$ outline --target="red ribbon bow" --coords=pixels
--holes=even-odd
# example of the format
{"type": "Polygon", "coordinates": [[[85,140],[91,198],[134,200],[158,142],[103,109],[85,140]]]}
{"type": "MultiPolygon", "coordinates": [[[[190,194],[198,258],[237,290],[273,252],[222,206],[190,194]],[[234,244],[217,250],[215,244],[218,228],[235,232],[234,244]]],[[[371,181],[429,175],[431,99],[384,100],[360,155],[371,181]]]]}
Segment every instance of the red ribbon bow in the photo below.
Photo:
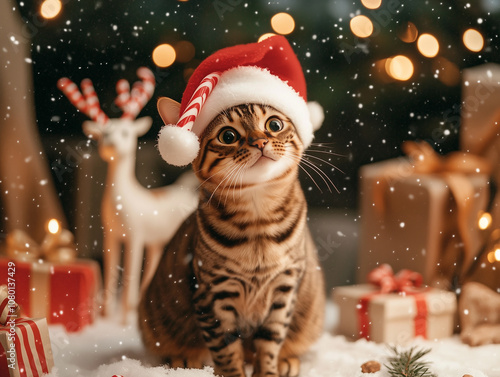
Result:
{"type": "Polygon", "coordinates": [[[395,275],[392,268],[389,264],[383,264],[371,271],[368,275],[368,282],[379,287],[380,287],[380,293],[405,292],[411,291],[413,288],[417,288],[421,286],[423,282],[423,278],[420,273],[406,269],[401,270],[395,275]]]}

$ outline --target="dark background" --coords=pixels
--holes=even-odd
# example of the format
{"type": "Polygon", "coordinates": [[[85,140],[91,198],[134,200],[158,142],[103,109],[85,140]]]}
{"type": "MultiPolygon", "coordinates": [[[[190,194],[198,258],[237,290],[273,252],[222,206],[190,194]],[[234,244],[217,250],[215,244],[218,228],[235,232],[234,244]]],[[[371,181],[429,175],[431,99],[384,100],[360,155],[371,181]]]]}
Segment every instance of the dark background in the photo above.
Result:
{"type": "MultiPolygon", "coordinates": [[[[104,110],[111,117],[121,115],[113,104],[116,83],[121,77],[135,82],[137,67],[146,66],[155,72],[157,83],[155,97],[168,96],[180,101],[190,70],[211,53],[229,45],[254,42],[263,34],[271,31],[270,18],[283,10],[295,18],[296,29],[287,36],[302,64],[308,85],[308,99],[320,102],[327,114],[323,126],[316,134],[316,142],[326,143],[337,156],[313,153],[340,168],[334,172],[328,164],[313,160],[333,181],[339,192],[330,193],[327,186],[319,174],[309,171],[319,187],[304,173],[302,178],[311,206],[327,208],[352,209],[357,207],[357,173],[360,165],[401,155],[400,145],[404,139],[426,139],[442,154],[459,148],[461,81],[459,75],[453,84],[444,84],[436,74],[436,64],[439,58],[446,58],[458,70],[488,62],[499,61],[498,36],[500,21],[500,7],[495,0],[469,1],[411,1],[383,0],[380,9],[368,10],[358,0],[260,1],[223,0],[207,1],[173,1],[118,0],[95,1],[63,0],[63,11],[53,20],[43,20],[39,14],[40,1],[19,1],[22,16],[26,24],[26,33],[31,39],[37,121],[48,156],[51,161],[64,159],[63,143],[85,141],[80,124],[87,118],[78,112],[56,88],[56,81],[66,75],[76,82],[88,77],[92,79],[104,110]],[[167,68],[156,68],[151,58],[152,51],[160,43],[174,44],[182,40],[190,41],[195,47],[195,57],[187,63],[175,63],[167,68]],[[404,82],[383,80],[375,68],[375,62],[397,54],[407,55],[414,62],[415,72],[411,79],[404,82]],[[440,42],[439,56],[431,59],[422,56],[414,43],[405,43],[397,36],[409,21],[416,25],[420,33],[432,33],[440,42]],[[349,27],[349,21],[356,14],[364,14],[371,18],[375,26],[375,33],[367,39],[355,38],[349,27]],[[479,54],[467,50],[462,43],[462,34],[469,26],[478,29],[485,38],[485,47],[479,54]]],[[[154,117],[154,126],[142,140],[140,145],[154,145],[156,136],[162,123],[156,112],[155,101],[151,100],[141,114],[154,117]]],[[[148,186],[163,185],[171,179],[166,164],[159,163],[160,171],[142,172],[148,186]]],[[[74,182],[54,179],[63,202],[71,199],[74,182]]],[[[70,220],[73,207],[65,205],[70,220]]]]}

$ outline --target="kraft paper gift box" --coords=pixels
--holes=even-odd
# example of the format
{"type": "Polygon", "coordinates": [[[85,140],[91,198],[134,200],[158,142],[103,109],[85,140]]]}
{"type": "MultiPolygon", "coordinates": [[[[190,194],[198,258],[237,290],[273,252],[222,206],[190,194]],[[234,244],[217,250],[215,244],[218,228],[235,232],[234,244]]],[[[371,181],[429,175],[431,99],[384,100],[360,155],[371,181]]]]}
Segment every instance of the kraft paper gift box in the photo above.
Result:
{"type": "Polygon", "coordinates": [[[403,157],[363,166],[360,171],[360,208],[361,218],[357,281],[361,283],[366,282],[366,275],[381,263],[389,263],[397,270],[409,268],[422,274],[426,284],[446,289],[452,285],[454,276],[462,271],[454,271],[464,258],[468,265],[460,266],[465,269],[471,262],[484,245],[484,234],[478,227],[478,216],[488,205],[490,194],[490,174],[479,174],[463,175],[460,179],[465,180],[471,191],[467,196],[467,202],[469,214],[459,227],[457,201],[451,192],[449,183],[443,174],[429,174],[415,173],[409,160],[403,157]],[[463,237],[467,236],[468,253],[463,257],[463,237]]]}
{"type": "Polygon", "coordinates": [[[4,325],[0,325],[0,376],[5,377],[40,377],[45,374],[50,373],[54,364],[51,346],[47,324],[45,318],[30,319],[28,318],[21,318],[19,319],[12,319],[4,325]]]}
{"type": "Polygon", "coordinates": [[[391,293],[381,294],[376,286],[366,284],[338,287],[334,288],[333,295],[334,302],[338,305],[340,317],[337,332],[352,340],[363,338],[380,343],[403,344],[419,336],[432,340],[449,337],[453,334],[454,320],[456,309],[456,297],[454,293],[431,288],[418,291],[420,293],[402,295],[398,293],[391,293]]]}
{"type": "Polygon", "coordinates": [[[42,260],[31,262],[14,261],[6,258],[0,258],[0,284],[6,284],[8,279],[7,273],[9,261],[15,265],[16,299],[21,308],[23,316],[30,317],[46,317],[48,324],[63,324],[68,332],[79,331],[89,324],[93,323],[98,309],[98,295],[101,285],[101,276],[99,264],[94,260],[76,259],[70,262],[60,263],[53,263],[42,260]]]}
{"type": "MultiPolygon", "coordinates": [[[[462,83],[462,99],[461,114],[454,114],[456,121],[461,120],[460,139],[460,147],[462,150],[481,155],[492,162],[493,168],[493,174],[497,183],[500,183],[500,139],[499,135],[500,127],[500,64],[489,63],[480,66],[464,69],[462,83]]],[[[500,212],[500,207],[496,209],[500,212]]]]}
{"type": "MultiPolygon", "coordinates": [[[[500,185],[500,64],[488,63],[463,70],[461,115],[451,114],[451,120],[460,121],[460,148],[482,156],[492,163],[493,170],[492,175],[498,188],[500,185]]],[[[482,268],[476,270],[470,277],[469,281],[480,282],[495,290],[500,289],[500,276],[497,271],[500,266],[500,261],[493,262],[487,257],[488,251],[479,262],[482,268]]],[[[500,229],[500,195],[497,195],[491,208],[492,222],[491,229],[500,229]]],[[[492,245],[490,253],[496,248],[495,244],[500,241],[497,233],[492,233],[490,240],[492,245]]]]}

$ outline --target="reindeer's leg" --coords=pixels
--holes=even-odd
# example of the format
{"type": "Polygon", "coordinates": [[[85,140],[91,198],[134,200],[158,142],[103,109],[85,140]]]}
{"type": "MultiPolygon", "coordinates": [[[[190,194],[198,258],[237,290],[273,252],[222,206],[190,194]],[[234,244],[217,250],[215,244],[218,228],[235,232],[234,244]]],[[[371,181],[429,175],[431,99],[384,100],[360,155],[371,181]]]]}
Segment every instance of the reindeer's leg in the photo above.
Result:
{"type": "Polygon", "coordinates": [[[104,316],[112,316],[117,293],[119,270],[121,245],[119,240],[105,227],[103,237],[104,253],[103,257],[104,271],[104,292],[103,296],[104,302],[104,316]]]}
{"type": "Polygon", "coordinates": [[[139,296],[140,274],[141,276],[144,252],[144,244],[141,238],[134,237],[130,237],[125,248],[123,282],[123,294],[122,298],[123,322],[126,323],[127,313],[137,307],[139,296]]]}
{"type": "Polygon", "coordinates": [[[163,253],[163,245],[156,244],[147,246],[146,251],[146,256],[143,275],[141,283],[141,295],[149,284],[156,271],[158,265],[163,253]]]}

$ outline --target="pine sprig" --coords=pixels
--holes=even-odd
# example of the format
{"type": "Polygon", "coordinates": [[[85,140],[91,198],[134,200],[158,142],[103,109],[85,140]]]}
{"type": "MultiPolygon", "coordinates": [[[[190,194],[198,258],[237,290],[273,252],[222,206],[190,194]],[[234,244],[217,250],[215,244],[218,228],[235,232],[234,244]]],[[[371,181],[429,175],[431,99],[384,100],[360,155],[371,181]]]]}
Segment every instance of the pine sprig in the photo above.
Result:
{"type": "Polygon", "coordinates": [[[425,349],[419,350],[413,347],[406,351],[401,351],[396,347],[390,347],[394,354],[395,355],[389,358],[389,365],[385,365],[388,370],[389,375],[392,377],[435,377],[437,376],[429,371],[429,363],[419,360],[424,356],[428,354],[431,350],[429,349],[425,349]]]}

